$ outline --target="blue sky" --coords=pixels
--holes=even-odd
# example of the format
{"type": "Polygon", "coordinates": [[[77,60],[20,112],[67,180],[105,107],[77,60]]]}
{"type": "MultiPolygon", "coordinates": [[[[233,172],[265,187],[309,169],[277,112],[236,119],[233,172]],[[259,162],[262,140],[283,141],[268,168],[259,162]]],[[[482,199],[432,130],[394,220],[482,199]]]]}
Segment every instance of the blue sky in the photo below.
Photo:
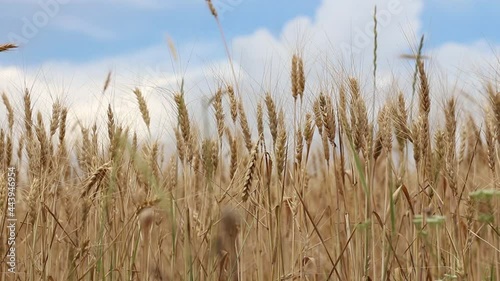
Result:
{"type": "Polygon", "coordinates": [[[366,74],[361,86],[369,92],[373,56],[372,19],[373,6],[376,2],[379,12],[378,89],[385,94],[391,93],[394,85],[404,91],[410,92],[414,67],[410,61],[401,59],[401,55],[409,53],[416,45],[422,33],[426,35],[425,52],[428,56],[433,93],[439,100],[450,94],[477,91],[471,95],[479,95],[476,77],[468,73],[495,75],[495,71],[491,71],[492,63],[500,58],[500,33],[494,29],[500,25],[500,2],[496,0],[279,0],[268,1],[248,0],[214,0],[234,60],[236,78],[227,60],[217,25],[211,15],[204,0],[0,0],[0,43],[18,38],[20,46],[18,50],[2,54],[0,58],[0,91],[15,94],[29,86],[37,97],[37,106],[43,112],[50,112],[52,101],[62,97],[69,105],[73,120],[93,122],[106,114],[104,104],[111,103],[118,117],[122,114],[134,125],[140,118],[132,91],[136,87],[140,87],[148,100],[151,114],[158,120],[158,130],[166,130],[165,122],[172,122],[171,93],[179,89],[180,80],[184,77],[188,103],[196,106],[222,82],[237,80],[251,109],[255,107],[259,95],[270,91],[276,98],[277,102],[287,108],[289,83],[288,72],[291,54],[301,52],[304,56],[308,82],[306,89],[310,97],[326,88],[325,82],[339,73],[361,77],[361,73],[366,74]],[[167,35],[173,40],[181,59],[173,64],[167,42],[167,35]],[[113,73],[110,95],[102,96],[102,85],[109,70],[113,73]]]}
{"type": "MultiPolygon", "coordinates": [[[[165,1],[166,4],[157,4],[152,1],[131,1],[89,1],[63,0],[68,4],[58,4],[58,13],[44,26],[39,29],[36,36],[23,46],[19,55],[2,58],[3,62],[8,64],[21,63],[29,65],[35,65],[47,60],[59,60],[79,62],[130,52],[164,42],[166,33],[178,43],[220,43],[220,37],[214,21],[202,0],[165,1]]],[[[496,29],[500,24],[500,2],[492,0],[475,1],[461,0],[429,0],[424,2],[424,8],[421,17],[424,32],[429,36],[428,46],[437,46],[446,42],[469,43],[483,38],[492,43],[500,42],[500,34],[496,29]]],[[[274,34],[279,34],[285,23],[297,16],[313,16],[321,1],[317,0],[300,1],[290,0],[259,1],[254,0],[222,0],[215,1],[222,15],[222,22],[226,35],[230,39],[240,35],[248,34],[259,28],[264,27],[274,34]]],[[[41,3],[53,3],[58,0],[19,0],[0,0],[1,8],[0,42],[8,41],[10,33],[22,34],[22,30],[26,23],[22,18],[31,19],[41,8],[41,3]]],[[[215,56],[224,54],[216,52],[215,56]]]]}
{"type": "MultiPolygon", "coordinates": [[[[167,34],[177,42],[220,42],[218,29],[203,0],[173,1],[166,5],[145,5],[130,3],[120,4],[108,1],[104,4],[95,1],[79,2],[69,0],[68,4],[60,5],[60,12],[44,27],[38,33],[22,50],[24,60],[29,64],[55,59],[81,61],[121,53],[125,53],[164,42],[167,34]]],[[[219,5],[222,21],[226,35],[229,39],[238,35],[250,33],[260,27],[266,27],[277,34],[285,22],[298,15],[312,15],[319,4],[318,0],[308,1],[289,1],[285,0],[271,1],[264,8],[261,1],[253,0],[237,1],[222,0],[219,5]]],[[[16,2],[12,1],[3,5],[0,15],[4,24],[0,25],[0,41],[8,41],[10,33],[22,34],[24,24],[23,18],[31,19],[36,12],[40,10],[40,4],[35,1],[25,1],[16,2]]],[[[41,2],[47,2],[52,0],[41,0],[41,2]]]]}
{"type": "Polygon", "coordinates": [[[429,43],[432,47],[446,42],[453,41],[460,43],[469,43],[481,39],[485,39],[493,43],[500,43],[500,32],[497,31],[500,24],[500,1],[492,0],[480,0],[476,1],[462,0],[431,0],[425,2],[424,11],[422,19],[424,26],[424,32],[431,34],[431,39],[429,43]]]}

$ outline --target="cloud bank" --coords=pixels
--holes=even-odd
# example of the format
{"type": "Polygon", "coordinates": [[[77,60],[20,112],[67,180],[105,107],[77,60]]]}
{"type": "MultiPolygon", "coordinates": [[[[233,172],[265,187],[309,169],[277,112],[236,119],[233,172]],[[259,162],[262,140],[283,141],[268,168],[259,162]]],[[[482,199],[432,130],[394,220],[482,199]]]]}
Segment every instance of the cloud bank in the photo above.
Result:
{"type": "MultiPolygon", "coordinates": [[[[378,98],[394,94],[395,85],[404,90],[409,91],[414,66],[411,61],[402,59],[401,55],[414,53],[423,30],[421,20],[424,4],[423,0],[381,0],[372,2],[361,0],[341,1],[323,0],[313,17],[298,16],[285,23],[278,35],[265,28],[233,38],[229,43],[236,75],[245,104],[253,105],[253,110],[258,99],[269,91],[285,109],[291,109],[289,79],[289,66],[292,53],[302,53],[305,61],[307,76],[306,102],[320,91],[331,89],[333,83],[342,73],[359,78],[365,93],[371,93],[372,82],[374,38],[374,4],[377,4],[378,34],[378,98]]],[[[37,65],[0,65],[0,90],[10,94],[18,111],[22,112],[21,95],[24,87],[32,88],[37,108],[48,114],[53,101],[59,97],[70,106],[70,120],[88,125],[97,122],[105,131],[105,111],[110,103],[119,120],[125,120],[126,124],[136,128],[143,137],[147,134],[132,91],[137,86],[144,92],[154,124],[152,131],[154,137],[172,139],[172,127],[175,121],[175,111],[172,101],[172,93],[179,90],[183,77],[187,102],[200,113],[207,96],[213,93],[223,80],[233,82],[234,77],[227,59],[223,57],[213,57],[213,53],[220,54],[221,42],[183,42],[177,46],[179,60],[174,60],[170,54],[168,45],[163,42],[134,52],[82,63],[67,61],[52,61],[37,65]],[[102,89],[105,77],[110,69],[113,73],[110,89],[103,96],[102,89]]],[[[425,49],[428,59],[434,98],[444,100],[445,95],[466,92],[479,96],[477,89],[481,74],[493,76],[498,69],[498,47],[481,40],[467,45],[450,42],[433,49],[425,49]]],[[[97,30],[90,25],[75,22],[67,27],[101,37],[112,36],[104,31],[97,30]]],[[[3,107],[0,111],[0,122],[5,123],[5,115],[3,107]]],[[[201,113],[193,118],[206,120],[201,113]]],[[[1,55],[17,55],[10,53],[1,55]]]]}

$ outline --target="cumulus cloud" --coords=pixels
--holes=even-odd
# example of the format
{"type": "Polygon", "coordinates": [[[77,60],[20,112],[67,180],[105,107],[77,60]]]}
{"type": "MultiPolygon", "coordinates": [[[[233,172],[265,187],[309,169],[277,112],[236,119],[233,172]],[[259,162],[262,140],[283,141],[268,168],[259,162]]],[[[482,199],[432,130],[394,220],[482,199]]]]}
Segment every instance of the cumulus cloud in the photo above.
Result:
{"type": "MultiPolygon", "coordinates": [[[[382,0],[371,2],[360,0],[353,1],[323,1],[312,18],[300,17],[291,20],[284,25],[280,34],[275,36],[265,29],[258,30],[251,34],[236,38],[233,43],[235,57],[239,59],[242,69],[250,76],[255,75],[256,81],[263,82],[258,73],[265,72],[271,74],[265,77],[264,84],[270,86],[279,85],[279,89],[290,89],[288,72],[292,54],[298,52],[304,56],[307,72],[308,95],[315,95],[322,90],[329,89],[332,85],[325,85],[325,81],[332,82],[333,78],[339,78],[340,72],[360,79],[362,86],[367,92],[371,91],[371,74],[373,67],[374,31],[374,5],[377,5],[378,31],[378,86],[382,89],[390,87],[393,82],[394,73],[407,71],[409,75],[411,70],[405,62],[400,59],[401,55],[409,52],[415,46],[421,27],[420,19],[423,7],[423,1],[382,0]]],[[[277,97],[286,103],[289,93],[278,93],[277,97]]],[[[264,89],[272,92],[272,88],[264,89]]],[[[288,109],[292,108],[289,102],[288,109]]]]}
{"type": "MultiPolygon", "coordinates": [[[[15,65],[7,66],[0,65],[0,92],[7,92],[17,112],[23,113],[22,97],[26,88],[30,90],[35,110],[43,113],[47,121],[50,117],[51,106],[58,99],[70,108],[68,118],[70,130],[76,133],[80,132],[79,124],[89,127],[96,123],[99,130],[106,131],[106,111],[110,103],[117,120],[136,131],[141,138],[157,138],[169,143],[173,141],[172,131],[176,118],[172,97],[174,92],[179,92],[184,78],[187,103],[198,112],[201,112],[204,96],[208,94],[208,81],[212,82],[220,78],[228,79],[229,65],[225,60],[213,61],[204,63],[198,58],[190,58],[192,52],[202,55],[214,48],[213,44],[209,42],[195,45],[190,44],[180,45],[178,53],[179,62],[173,61],[169,54],[167,44],[160,44],[134,52],[83,63],[78,63],[59,61],[47,61],[41,65],[20,67],[15,65]],[[133,91],[137,86],[145,96],[152,119],[150,132],[148,131],[141,117],[133,91]],[[112,72],[111,84],[103,95],[103,87],[108,71],[112,72]],[[195,65],[188,66],[187,60],[195,65]]],[[[6,122],[4,108],[0,106],[0,125],[6,122]]],[[[17,124],[22,124],[22,114],[18,114],[17,124]]],[[[204,116],[192,116],[201,121],[204,116]]]]}
{"type": "Polygon", "coordinates": [[[60,16],[55,19],[54,24],[55,27],[62,30],[67,31],[79,33],[96,39],[107,40],[113,39],[117,36],[113,31],[107,30],[101,27],[102,26],[97,26],[89,22],[77,17],[71,16],[60,16]]]}
{"type": "Polygon", "coordinates": [[[486,97],[485,86],[490,83],[495,88],[499,90],[500,66],[500,45],[492,44],[483,39],[467,44],[461,44],[450,42],[437,47],[429,51],[431,59],[431,64],[435,88],[434,94],[436,99],[440,100],[444,96],[451,94],[456,96],[460,96],[464,109],[476,115],[482,113],[486,97]]]}
{"type": "MultiPolygon", "coordinates": [[[[386,96],[395,94],[397,89],[402,89],[409,99],[412,93],[414,61],[406,59],[401,55],[415,55],[421,35],[426,33],[422,28],[421,19],[425,1],[409,1],[385,0],[370,2],[355,0],[353,1],[323,1],[313,18],[298,17],[285,24],[280,34],[275,36],[265,29],[258,30],[251,34],[236,38],[233,43],[234,50],[243,70],[260,82],[272,92],[274,85],[278,84],[286,91],[276,93],[277,98],[282,99],[289,109],[293,108],[289,93],[285,90],[290,89],[289,80],[290,58],[294,52],[303,53],[308,75],[308,91],[311,96],[328,87],[322,81],[339,80],[339,72],[359,78],[369,104],[372,100],[372,82],[374,35],[373,7],[377,4],[378,32],[378,42],[377,57],[378,63],[376,104],[383,101],[386,96]],[[262,72],[270,72],[272,79],[261,78],[262,72]],[[267,81],[274,79],[279,81],[267,81]]],[[[481,40],[468,44],[451,42],[429,49],[424,42],[424,54],[427,58],[426,63],[433,96],[433,117],[440,117],[443,101],[453,95],[466,95],[480,105],[485,81],[498,81],[500,45],[481,40]]],[[[481,110],[477,107],[466,107],[471,110],[481,110]]]]}
{"type": "MultiPolygon", "coordinates": [[[[249,34],[238,36],[230,42],[236,78],[239,82],[245,104],[255,105],[259,96],[269,90],[286,109],[291,103],[289,88],[289,67],[291,55],[296,52],[303,53],[307,72],[307,85],[306,96],[310,97],[332,86],[323,81],[331,81],[343,71],[359,78],[365,91],[370,93],[373,52],[373,4],[378,6],[378,80],[379,96],[383,98],[395,83],[408,92],[411,85],[413,66],[410,61],[401,60],[401,55],[415,51],[421,32],[421,18],[424,2],[420,0],[407,1],[399,0],[385,0],[371,1],[357,0],[345,1],[323,0],[313,17],[297,17],[284,24],[280,33],[274,34],[264,27],[249,34]]],[[[0,89],[17,95],[25,85],[29,87],[33,83],[39,106],[49,113],[52,101],[59,95],[64,96],[71,109],[74,121],[79,120],[88,125],[96,121],[105,119],[105,113],[108,103],[112,104],[118,119],[123,118],[132,127],[142,128],[142,134],[146,135],[132,91],[138,85],[144,92],[155,124],[153,130],[155,136],[165,137],[165,133],[170,135],[176,113],[171,100],[173,91],[179,91],[181,78],[185,80],[186,98],[189,105],[196,108],[194,117],[200,120],[208,120],[203,115],[205,97],[214,92],[221,79],[232,83],[234,77],[230,66],[225,57],[213,58],[212,54],[221,48],[220,43],[199,42],[177,46],[182,63],[175,62],[169,57],[167,44],[160,44],[135,52],[83,63],[61,62],[47,62],[40,66],[0,66],[0,89]],[[109,92],[102,96],[102,87],[108,70],[113,70],[113,79],[109,92]]],[[[495,48],[481,40],[469,45],[462,45],[451,42],[425,52],[429,55],[431,82],[436,84],[434,94],[441,99],[440,92],[447,93],[451,84],[459,92],[469,91],[478,80],[467,71],[472,71],[476,74],[487,73],[488,68],[495,64],[495,48]],[[464,76],[477,80],[465,83],[467,79],[457,79],[464,76]],[[448,79],[450,83],[442,83],[448,79]]],[[[22,103],[18,99],[17,104],[21,111],[22,103]]]]}

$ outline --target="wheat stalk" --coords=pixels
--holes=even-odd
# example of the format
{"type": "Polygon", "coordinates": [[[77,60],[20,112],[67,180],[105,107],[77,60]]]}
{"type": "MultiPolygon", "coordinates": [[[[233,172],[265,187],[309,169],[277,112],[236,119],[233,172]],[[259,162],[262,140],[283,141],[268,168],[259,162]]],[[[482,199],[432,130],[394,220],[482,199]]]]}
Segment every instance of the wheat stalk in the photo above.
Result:
{"type": "Polygon", "coordinates": [[[232,135],[229,129],[227,129],[227,133],[226,134],[229,141],[230,149],[230,169],[229,173],[230,179],[233,179],[237,169],[238,161],[238,143],[236,138],[232,136],[232,135]]]}
{"type": "Polygon", "coordinates": [[[339,90],[339,97],[338,106],[339,118],[340,124],[347,137],[347,139],[351,140],[352,138],[352,134],[350,125],[348,121],[346,91],[344,85],[341,85],[340,89],[339,90]]]}
{"type": "Polygon", "coordinates": [[[242,199],[244,203],[247,201],[250,195],[253,180],[256,169],[257,156],[258,148],[258,141],[252,148],[250,155],[250,157],[246,170],[244,180],[242,195],[242,199]]]}
{"type": "Polygon", "coordinates": [[[36,214],[40,200],[43,195],[41,193],[43,192],[41,184],[39,178],[34,178],[30,186],[29,192],[26,201],[27,199],[27,206],[29,206],[27,214],[28,216],[28,220],[31,225],[34,225],[37,214],[36,214]]]}
{"type": "Polygon", "coordinates": [[[213,105],[215,112],[216,121],[217,123],[217,127],[219,139],[222,139],[225,129],[225,122],[224,124],[225,117],[223,109],[222,101],[222,97],[223,93],[221,89],[218,89],[215,95],[213,105]]]}
{"type": "Polygon", "coordinates": [[[220,226],[218,234],[218,247],[217,251],[221,257],[223,254],[225,252],[229,261],[229,267],[226,276],[224,280],[228,280],[235,281],[239,280],[238,275],[239,275],[238,264],[238,257],[236,247],[237,238],[239,231],[241,223],[241,217],[233,210],[228,209],[230,208],[225,208],[222,212],[220,222],[220,226]]]}
{"type": "Polygon", "coordinates": [[[273,142],[273,147],[275,146],[277,137],[278,120],[278,116],[275,104],[269,92],[266,96],[265,101],[267,109],[269,122],[269,127],[271,134],[273,142]]]}
{"type": "Polygon", "coordinates": [[[300,169],[302,162],[303,151],[304,145],[304,138],[302,132],[302,130],[299,126],[296,131],[295,138],[296,136],[296,145],[295,150],[296,148],[295,155],[295,164],[296,168],[300,169]]]}
{"type": "Polygon", "coordinates": [[[303,99],[303,95],[305,90],[305,86],[306,80],[304,70],[304,63],[302,57],[298,57],[297,70],[297,76],[298,74],[297,81],[298,85],[297,86],[298,93],[300,96],[301,100],[303,99]]]}
{"type": "Polygon", "coordinates": [[[287,131],[284,114],[283,110],[281,110],[278,117],[277,139],[276,144],[275,153],[277,172],[280,177],[284,170],[285,165],[287,158],[287,144],[286,146],[287,138],[287,131]]]}
{"type": "Polygon", "coordinates": [[[68,112],[67,108],[62,107],[60,115],[59,130],[59,151],[64,151],[65,149],[65,144],[66,124],[67,116],[68,112]]]}
{"type": "Polygon", "coordinates": [[[263,111],[263,107],[261,102],[260,101],[257,105],[257,129],[259,137],[259,141],[263,142],[264,140],[264,130],[263,111]]]}
{"type": "Polygon", "coordinates": [[[430,95],[429,84],[422,59],[417,61],[420,82],[419,95],[419,117],[422,121],[421,126],[421,141],[422,155],[424,162],[424,174],[425,180],[431,181],[431,172],[432,168],[431,163],[431,146],[430,135],[429,120],[430,106],[431,108],[430,95]]]}
{"type": "Polygon", "coordinates": [[[448,100],[447,105],[445,109],[446,130],[445,137],[445,144],[446,148],[445,151],[446,156],[445,163],[446,174],[450,188],[456,195],[457,189],[457,167],[456,144],[456,132],[457,128],[456,111],[456,100],[452,98],[448,100]]]}
{"type": "MultiPolygon", "coordinates": [[[[435,132],[434,137],[434,161],[433,170],[435,174],[439,173],[441,170],[442,166],[442,162],[445,158],[445,151],[446,137],[446,133],[442,130],[440,129],[435,132]]],[[[436,175],[432,175],[433,177],[436,175]]]]}
{"type": "Polygon", "coordinates": [[[59,122],[61,107],[61,105],[57,101],[53,104],[52,109],[52,117],[50,123],[50,136],[52,137],[59,126],[59,122]]]}
{"type": "Polygon", "coordinates": [[[321,110],[320,100],[319,98],[315,100],[313,104],[313,111],[315,119],[315,124],[317,128],[320,135],[324,134],[323,133],[323,125],[324,127],[322,111],[321,110]]]}
{"type": "Polygon", "coordinates": [[[9,43],[5,44],[0,44],[0,52],[4,52],[18,48],[19,47],[15,44],[9,43]]]}
{"type": "Polygon", "coordinates": [[[11,167],[12,162],[13,148],[13,144],[12,135],[10,134],[6,136],[6,142],[5,155],[5,159],[6,167],[11,167]]]}
{"type": "Polygon", "coordinates": [[[182,163],[184,161],[186,153],[185,151],[186,149],[184,140],[182,136],[182,134],[179,129],[176,128],[175,130],[176,142],[177,148],[177,152],[178,156],[182,163]]]}
{"type": "Polygon", "coordinates": [[[242,99],[238,104],[240,120],[240,125],[242,130],[245,143],[247,148],[250,153],[252,149],[252,139],[251,132],[250,130],[248,121],[244,109],[242,99]]]}
{"type": "Polygon", "coordinates": [[[408,127],[408,115],[406,107],[405,97],[401,91],[398,96],[397,102],[394,106],[392,112],[393,112],[396,137],[399,147],[402,156],[406,143],[407,139],[411,138],[411,133],[408,127]]]}
{"type": "Polygon", "coordinates": [[[45,168],[50,158],[49,153],[49,148],[48,139],[46,134],[44,125],[42,115],[40,111],[38,111],[37,116],[37,125],[35,130],[36,132],[36,136],[40,146],[40,160],[41,168],[45,168]]]}
{"type": "Polygon", "coordinates": [[[392,151],[392,119],[390,113],[390,108],[388,104],[385,104],[379,114],[378,122],[379,122],[381,144],[384,149],[386,154],[390,155],[392,151]]]}
{"type": "Polygon", "coordinates": [[[103,88],[102,94],[104,94],[106,92],[110,85],[112,73],[113,72],[109,71],[106,77],[106,79],[104,83],[103,88]]]}
{"type": "Polygon", "coordinates": [[[299,94],[299,86],[298,75],[299,77],[298,70],[298,56],[294,54],[292,57],[291,66],[291,80],[292,92],[292,96],[294,99],[296,101],[299,94]]]}
{"type": "Polygon", "coordinates": [[[5,106],[7,110],[7,115],[9,130],[12,131],[14,123],[14,111],[12,105],[11,105],[7,96],[5,93],[2,93],[2,99],[5,106]]]}
{"type": "Polygon", "coordinates": [[[306,120],[304,126],[304,136],[306,143],[306,162],[309,157],[309,155],[311,147],[314,134],[313,118],[311,114],[310,113],[306,113],[306,120]]]}
{"type": "Polygon", "coordinates": [[[218,152],[218,147],[216,143],[212,140],[210,139],[206,139],[204,140],[203,140],[201,149],[202,153],[202,162],[204,170],[206,176],[210,179],[212,178],[215,172],[218,162],[217,164],[218,152]]]}
{"type": "Polygon", "coordinates": [[[233,123],[236,123],[236,120],[238,116],[238,102],[235,94],[234,89],[232,86],[228,86],[227,89],[230,105],[230,112],[233,123]]]}
{"type": "Polygon", "coordinates": [[[149,130],[150,124],[150,117],[148,108],[145,100],[143,95],[139,88],[135,88],[134,93],[137,99],[139,107],[143,120],[148,128],[149,130]]]}
{"type": "Polygon", "coordinates": [[[487,89],[490,104],[492,112],[492,118],[494,123],[492,126],[498,143],[500,146],[500,92],[496,92],[491,84],[488,84],[487,89]]]}
{"type": "Polygon", "coordinates": [[[29,140],[31,140],[32,136],[32,115],[31,100],[31,96],[27,88],[25,91],[24,99],[23,97],[24,103],[24,109],[25,117],[24,121],[25,125],[25,132],[27,135],[29,140]]]}
{"type": "Polygon", "coordinates": [[[176,104],[178,112],[178,122],[181,129],[183,140],[186,143],[190,142],[191,134],[190,123],[188,111],[184,100],[184,95],[181,93],[174,95],[174,100],[176,104]]]}
{"type": "Polygon", "coordinates": [[[82,192],[81,197],[82,198],[86,197],[89,193],[94,185],[96,185],[98,190],[100,183],[103,179],[111,167],[111,162],[107,162],[102,165],[96,169],[92,175],[88,178],[87,182],[84,187],[82,192]]]}
{"type": "MultiPolygon", "coordinates": [[[[8,190],[7,186],[7,182],[3,177],[1,178],[0,179],[0,210],[4,210],[4,204],[6,201],[8,190]]],[[[2,219],[4,217],[3,212],[1,215],[2,219]]],[[[3,250],[1,247],[0,250],[3,250]]]]}
{"type": "Polygon", "coordinates": [[[22,154],[24,147],[24,143],[25,141],[24,136],[21,136],[19,139],[17,153],[17,159],[20,164],[22,162],[22,158],[23,154],[22,154]]]}
{"type": "Polygon", "coordinates": [[[211,0],[206,0],[208,6],[211,13],[213,17],[217,19],[218,17],[217,11],[211,0]]]}
{"type": "Polygon", "coordinates": [[[361,95],[359,86],[358,81],[354,78],[349,78],[349,84],[351,95],[351,100],[352,104],[351,109],[351,127],[353,131],[353,142],[356,150],[363,152],[363,156],[365,156],[365,161],[369,160],[367,156],[368,150],[366,136],[366,132],[368,132],[368,119],[366,105],[361,95]]]}
{"type": "Polygon", "coordinates": [[[336,125],[335,114],[331,100],[326,98],[326,96],[322,94],[319,98],[320,112],[321,110],[322,120],[323,126],[327,134],[329,140],[332,147],[335,147],[336,125]]]}
{"type": "Polygon", "coordinates": [[[323,148],[324,158],[326,163],[329,168],[330,155],[330,151],[328,138],[326,134],[322,134],[321,136],[323,148]]]}
{"type": "Polygon", "coordinates": [[[496,131],[493,114],[487,106],[484,119],[486,124],[485,129],[485,135],[487,154],[488,166],[491,172],[492,177],[492,181],[496,188],[498,184],[496,178],[495,151],[496,153],[495,146],[495,141],[496,137],[495,132],[496,131]]]}
{"type": "Polygon", "coordinates": [[[149,161],[149,167],[152,171],[154,176],[153,180],[158,181],[160,180],[160,169],[158,163],[159,147],[159,143],[156,141],[155,141],[152,146],[150,150],[149,161]]]}
{"type": "MultiPolygon", "coordinates": [[[[0,156],[2,159],[6,159],[4,158],[5,152],[5,133],[3,129],[0,129],[0,156]]],[[[2,161],[1,164],[2,164],[2,168],[7,167],[8,165],[7,163],[3,163],[6,161],[2,161]]]]}
{"type": "Polygon", "coordinates": [[[411,138],[413,141],[413,154],[417,169],[419,169],[419,166],[422,154],[422,146],[421,137],[422,129],[421,131],[422,122],[423,122],[421,118],[416,118],[418,119],[413,122],[411,129],[411,138]]]}

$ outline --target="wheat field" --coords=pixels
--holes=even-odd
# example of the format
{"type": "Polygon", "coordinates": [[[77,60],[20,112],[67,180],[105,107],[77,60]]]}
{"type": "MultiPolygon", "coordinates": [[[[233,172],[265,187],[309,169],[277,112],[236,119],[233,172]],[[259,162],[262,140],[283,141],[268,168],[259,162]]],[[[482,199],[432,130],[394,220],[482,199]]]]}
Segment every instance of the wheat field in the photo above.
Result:
{"type": "MultiPolygon", "coordinates": [[[[294,102],[293,116],[286,116],[272,92],[264,93],[254,109],[244,106],[238,85],[231,81],[221,81],[220,86],[211,96],[209,107],[215,133],[205,137],[186,103],[184,88],[180,87],[174,96],[176,125],[169,129],[176,138],[176,147],[168,148],[161,140],[141,139],[134,128],[123,125],[109,103],[106,116],[98,116],[102,122],[89,125],[79,124],[73,141],[69,141],[68,107],[62,102],[55,101],[50,112],[41,112],[33,106],[32,95],[27,88],[23,94],[23,111],[17,112],[10,102],[16,93],[2,93],[7,118],[0,131],[1,171],[4,176],[11,166],[17,168],[16,237],[16,274],[8,272],[7,191],[6,176],[0,178],[0,221],[2,226],[0,280],[498,280],[500,276],[499,180],[500,148],[500,94],[496,81],[485,82],[479,92],[486,97],[482,112],[471,112],[459,107],[461,96],[451,97],[446,101],[443,112],[436,113],[440,122],[431,118],[432,93],[425,62],[420,52],[415,55],[414,93],[395,92],[372,114],[366,97],[372,93],[363,92],[358,79],[351,77],[329,81],[333,88],[314,94],[307,90],[306,60],[298,53],[290,57],[292,68],[288,70],[292,89],[282,89],[294,102]],[[407,97],[415,95],[414,104],[407,97]]],[[[140,89],[131,90],[147,129],[155,118],[149,113],[147,100],[140,89]]],[[[8,56],[16,44],[0,45],[1,56],[8,56]]],[[[104,95],[112,78],[109,74],[103,88],[104,95]]],[[[208,0],[211,13],[217,21],[217,12],[208,0]]]]}

